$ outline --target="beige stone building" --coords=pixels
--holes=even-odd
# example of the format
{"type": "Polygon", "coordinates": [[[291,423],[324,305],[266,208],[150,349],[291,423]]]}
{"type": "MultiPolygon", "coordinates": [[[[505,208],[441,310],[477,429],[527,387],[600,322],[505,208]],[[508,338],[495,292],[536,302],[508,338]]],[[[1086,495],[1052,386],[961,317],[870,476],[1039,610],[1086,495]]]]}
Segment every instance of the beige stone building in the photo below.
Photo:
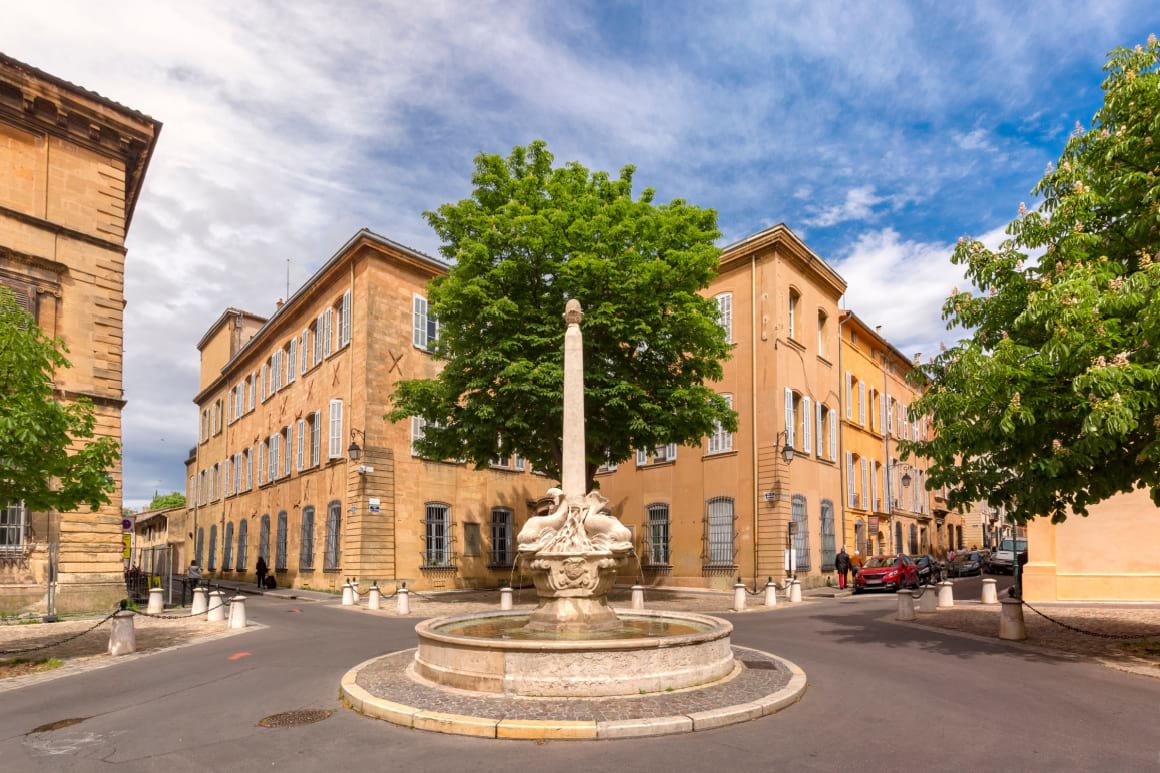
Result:
{"type": "MultiPolygon", "coordinates": [[[[54,375],[57,396],[64,401],[86,396],[95,405],[98,435],[120,439],[124,393],[122,384],[125,240],[161,124],[154,119],[87,90],[0,54],[0,283],[11,288],[47,334],[64,339],[73,366],[54,375]]],[[[117,484],[109,504],[94,512],[30,513],[19,503],[0,503],[0,612],[45,611],[53,599],[58,612],[107,608],[124,596],[121,526],[121,469],[108,471],[117,484]]]]}
{"type": "Polygon", "coordinates": [[[440,366],[426,350],[438,333],[438,322],[429,315],[425,294],[428,281],[449,268],[441,261],[365,230],[355,235],[267,319],[238,309],[226,309],[197,344],[201,355],[198,440],[187,461],[190,551],[208,577],[253,581],[257,556],[263,556],[279,585],[336,590],[347,576],[389,584],[402,580],[417,588],[495,587],[512,575],[514,536],[550,483],[518,458],[498,459],[489,469],[475,470],[462,463],[429,461],[412,454],[412,439],[424,431],[421,420],[391,424],[384,419],[397,380],[434,376],[440,366]]]}

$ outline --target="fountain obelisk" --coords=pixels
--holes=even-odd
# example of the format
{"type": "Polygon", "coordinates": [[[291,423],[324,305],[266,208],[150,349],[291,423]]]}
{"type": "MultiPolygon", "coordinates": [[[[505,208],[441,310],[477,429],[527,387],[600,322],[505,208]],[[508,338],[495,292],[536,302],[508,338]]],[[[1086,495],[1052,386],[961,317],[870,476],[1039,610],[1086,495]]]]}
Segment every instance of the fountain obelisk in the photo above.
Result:
{"type": "Polygon", "coordinates": [[[539,607],[531,614],[527,627],[534,630],[567,634],[587,633],[618,628],[619,620],[607,603],[607,593],[615,581],[617,570],[632,549],[631,532],[604,508],[608,501],[596,491],[586,492],[586,466],[582,334],[580,329],[583,313],[579,302],[574,299],[567,301],[564,318],[567,325],[564,341],[564,377],[561,488],[548,490],[554,499],[554,511],[547,515],[530,518],[517,537],[518,548],[532,574],[540,601],[539,607]]]}

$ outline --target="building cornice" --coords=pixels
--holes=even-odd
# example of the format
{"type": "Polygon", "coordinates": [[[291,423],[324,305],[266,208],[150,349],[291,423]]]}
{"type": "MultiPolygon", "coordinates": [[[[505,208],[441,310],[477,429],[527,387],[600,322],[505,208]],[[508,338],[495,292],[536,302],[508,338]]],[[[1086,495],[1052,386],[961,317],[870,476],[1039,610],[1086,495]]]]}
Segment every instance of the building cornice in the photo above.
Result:
{"type": "Polygon", "coordinates": [[[48,231],[52,233],[88,243],[123,255],[127,254],[127,249],[123,244],[91,235],[53,222],[6,207],[0,205],[0,216],[8,217],[28,225],[48,231]]]}
{"type": "Polygon", "coordinates": [[[720,260],[722,270],[730,268],[736,263],[747,260],[754,254],[777,247],[784,248],[785,253],[799,261],[803,267],[832,288],[839,297],[846,292],[847,283],[831,266],[814,252],[789,228],[782,222],[764,230],[746,237],[723,248],[720,260]]]}

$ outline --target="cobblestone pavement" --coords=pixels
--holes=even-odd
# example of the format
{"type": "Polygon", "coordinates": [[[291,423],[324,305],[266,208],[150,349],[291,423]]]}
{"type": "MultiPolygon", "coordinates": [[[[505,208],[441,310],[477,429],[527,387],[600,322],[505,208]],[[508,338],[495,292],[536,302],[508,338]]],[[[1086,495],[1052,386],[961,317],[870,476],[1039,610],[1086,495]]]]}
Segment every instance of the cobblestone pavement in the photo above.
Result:
{"type": "Polygon", "coordinates": [[[440,690],[414,681],[406,675],[406,668],[414,659],[414,649],[389,655],[362,669],[355,683],[377,697],[422,709],[492,719],[587,721],[608,721],[675,716],[726,707],[758,700],[788,685],[791,674],[780,662],[763,653],[743,648],[734,648],[735,656],[743,661],[769,663],[772,667],[743,668],[737,676],[724,684],[669,693],[611,698],[569,699],[493,697],[477,696],[462,692],[440,690]]]}
{"type": "MultiPolygon", "coordinates": [[[[226,630],[226,622],[207,622],[201,619],[169,620],[158,619],[137,615],[134,620],[137,652],[145,652],[175,646],[218,634],[226,630]]],[[[101,618],[93,618],[50,623],[0,626],[0,651],[52,644],[93,626],[101,618]]],[[[67,643],[31,652],[10,655],[0,654],[0,659],[15,657],[51,657],[69,660],[107,657],[110,620],[93,630],[67,643]]],[[[180,609],[173,614],[182,614],[180,609]]]]}
{"type": "MultiPolygon", "coordinates": [[[[1123,636],[1135,634],[1135,638],[1127,641],[1150,640],[1155,645],[1153,654],[1134,652],[1125,646],[1125,640],[1113,640],[1069,630],[1046,619],[1025,606],[1024,615],[1027,633],[1027,644],[1100,660],[1112,665],[1125,666],[1152,672],[1160,678],[1160,609],[1132,607],[1095,607],[1032,605],[1049,616],[1076,628],[1103,634],[1123,636]]],[[[978,605],[940,610],[936,613],[920,615],[915,622],[925,626],[958,631],[997,639],[999,626],[999,607],[978,605]]]]}

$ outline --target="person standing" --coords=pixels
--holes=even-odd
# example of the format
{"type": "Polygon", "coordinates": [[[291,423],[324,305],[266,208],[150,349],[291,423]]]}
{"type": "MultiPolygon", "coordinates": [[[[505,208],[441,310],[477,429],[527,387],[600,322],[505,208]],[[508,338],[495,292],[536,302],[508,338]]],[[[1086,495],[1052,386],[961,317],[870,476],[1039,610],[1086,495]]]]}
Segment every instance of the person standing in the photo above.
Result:
{"type": "Polygon", "coordinates": [[[850,559],[850,565],[853,577],[856,577],[859,572],[864,565],[864,561],[860,551],[856,549],[850,559]]]}
{"type": "Polygon", "coordinates": [[[256,564],[256,571],[258,583],[258,587],[261,588],[265,587],[265,580],[268,573],[268,567],[264,557],[260,556],[259,557],[256,564]]]}
{"type": "Polygon", "coordinates": [[[850,557],[847,553],[844,544],[835,559],[835,568],[838,574],[839,582],[839,589],[845,589],[847,585],[847,577],[850,567],[850,557]]]}

